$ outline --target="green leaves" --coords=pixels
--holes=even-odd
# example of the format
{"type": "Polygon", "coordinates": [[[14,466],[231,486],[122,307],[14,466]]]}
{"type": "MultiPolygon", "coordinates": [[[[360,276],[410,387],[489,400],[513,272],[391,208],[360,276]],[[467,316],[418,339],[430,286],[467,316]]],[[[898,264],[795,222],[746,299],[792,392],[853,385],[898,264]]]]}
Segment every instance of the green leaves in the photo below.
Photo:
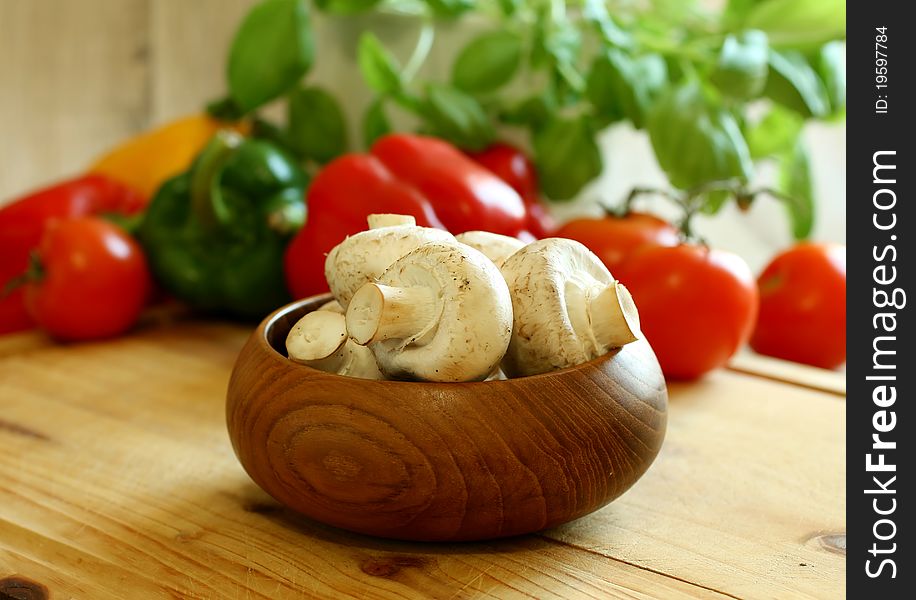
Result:
{"type": "Polygon", "coordinates": [[[780,187],[786,196],[783,200],[789,215],[793,234],[796,239],[804,239],[808,237],[813,229],[814,219],[814,201],[809,152],[803,142],[799,139],[792,151],[788,153],[781,163],[780,174],[780,187]]]}
{"type": "Polygon", "coordinates": [[[539,180],[543,192],[553,200],[570,200],[588,183],[594,179],[601,173],[603,166],[601,153],[595,141],[595,133],[587,119],[582,117],[571,119],[556,117],[535,133],[533,141],[539,180]]]}
{"type": "Polygon", "coordinates": [[[350,15],[356,14],[367,11],[375,7],[382,0],[315,0],[315,2],[320,9],[326,12],[335,14],[350,15]]]}
{"type": "Polygon", "coordinates": [[[421,115],[432,133],[447,140],[464,149],[471,150],[482,150],[493,141],[495,134],[492,124],[480,104],[472,97],[454,88],[431,83],[427,88],[426,96],[420,110],[421,115]]]}
{"type": "Polygon", "coordinates": [[[609,14],[605,0],[584,0],[582,8],[582,17],[588,22],[592,24],[596,27],[605,43],[614,46],[622,48],[629,48],[633,46],[633,40],[629,33],[623,30],[609,14]]]}
{"type": "Polygon", "coordinates": [[[470,93],[483,93],[492,92],[508,82],[515,74],[521,61],[522,43],[518,35],[506,30],[498,30],[480,35],[470,42],[461,52],[453,65],[452,74],[452,82],[457,88],[470,93]]]}
{"type": "Polygon", "coordinates": [[[425,0],[436,16],[446,18],[454,18],[475,7],[476,0],[425,0]]]}
{"type": "Polygon", "coordinates": [[[289,142],[298,155],[323,163],[328,161],[345,152],[347,144],[346,139],[346,124],[344,116],[335,99],[325,91],[316,87],[296,88],[288,97],[288,106],[289,142]]]}
{"type": "Polygon", "coordinates": [[[817,73],[824,84],[828,103],[831,115],[841,114],[845,110],[846,102],[845,43],[837,41],[824,45],[818,53],[815,63],[817,73]]]}
{"type": "Polygon", "coordinates": [[[647,113],[658,96],[667,84],[667,67],[665,61],[658,55],[651,54],[633,58],[619,50],[611,49],[597,59],[593,65],[587,80],[586,94],[599,115],[613,121],[617,116],[629,119],[637,129],[643,127],[647,113]]]}
{"type": "Polygon", "coordinates": [[[384,104],[381,99],[377,99],[370,106],[364,115],[362,125],[363,141],[365,148],[370,148],[377,139],[391,132],[392,127],[384,111],[384,104]]]}
{"type": "Polygon", "coordinates": [[[783,154],[793,149],[800,134],[804,121],[798,114],[775,104],[766,115],[753,127],[748,132],[747,139],[752,158],[757,159],[771,157],[783,154]]]}
{"type": "Polygon", "coordinates": [[[748,6],[742,22],[743,27],[762,30],[769,36],[771,45],[782,48],[803,48],[837,39],[844,39],[846,35],[846,0],[763,0],[748,6]]]}
{"type": "Polygon", "coordinates": [[[517,103],[504,111],[500,116],[503,121],[510,124],[523,126],[536,130],[543,126],[549,119],[555,108],[555,104],[550,96],[544,94],[529,97],[517,103]]]}
{"type": "MultiPolygon", "coordinates": [[[[602,159],[596,140],[599,130],[621,119],[647,129],[659,163],[674,186],[695,201],[693,208],[713,212],[734,198],[743,207],[758,193],[748,187],[754,160],[776,160],[781,169],[781,190],[790,195],[795,235],[809,231],[813,213],[809,157],[798,139],[806,120],[845,117],[845,4],[843,0],[726,0],[718,13],[699,0],[655,0],[617,5],[603,0],[581,0],[573,3],[514,0],[403,0],[424,13],[423,25],[410,58],[402,65],[371,32],[360,36],[356,51],[359,70],[370,91],[370,104],[357,127],[366,146],[393,130],[390,116],[409,114],[420,131],[441,137],[467,150],[482,149],[494,140],[497,125],[523,127],[530,135],[545,194],[555,199],[570,199],[602,172],[602,159]],[[455,55],[445,83],[423,81],[420,69],[431,50],[438,51],[436,31],[456,25],[449,22],[470,11],[469,19],[490,23],[455,55]],[[524,75],[527,91],[520,97],[512,83],[524,75]],[[763,118],[751,105],[765,98],[763,118]]],[[[280,144],[305,160],[324,162],[346,150],[348,136],[343,111],[326,91],[301,83],[314,59],[307,0],[260,0],[248,14],[233,41],[228,64],[229,96],[209,106],[211,113],[233,121],[247,115],[256,135],[280,144]],[[286,94],[289,126],[278,127],[253,111],[286,94]]],[[[319,11],[348,16],[382,9],[383,0],[313,0],[319,11]]]]}
{"type": "Polygon", "coordinates": [[[367,85],[375,92],[383,95],[396,93],[400,91],[403,84],[400,73],[400,66],[394,58],[382,45],[376,36],[371,33],[367,32],[360,37],[357,56],[360,71],[367,85]]]}
{"type": "Polygon", "coordinates": [[[230,49],[227,72],[230,95],[237,106],[244,112],[250,111],[278,97],[295,85],[311,66],[314,54],[313,41],[309,21],[309,12],[305,0],[266,0],[252,8],[243,21],[234,38],[230,49]]]}
{"type": "Polygon", "coordinates": [[[822,117],[828,114],[830,108],[826,89],[814,69],[801,53],[794,51],[779,51],[771,50],[769,56],[770,71],[764,92],[767,97],[797,112],[805,117],[822,117]]]}
{"type": "Polygon", "coordinates": [[[751,30],[737,36],[728,36],[723,45],[715,68],[710,77],[711,82],[726,95],[743,100],[753,98],[762,92],[767,79],[768,65],[768,41],[765,33],[751,30]]]}
{"type": "Polygon", "coordinates": [[[753,170],[749,149],[733,116],[718,104],[716,100],[706,93],[698,81],[689,81],[673,89],[656,103],[648,119],[648,131],[658,162],[676,188],[689,189],[708,182],[735,179],[745,182],[750,178],[753,170]]]}
{"type": "MultiPolygon", "coordinates": [[[[580,33],[568,18],[556,18],[545,10],[539,12],[533,33],[533,46],[529,60],[532,67],[546,69],[554,91],[562,94],[566,89],[577,93],[584,88],[585,83],[577,65],[582,45],[582,38],[580,33]]],[[[547,5],[543,4],[542,9],[546,9],[547,5]]]]}

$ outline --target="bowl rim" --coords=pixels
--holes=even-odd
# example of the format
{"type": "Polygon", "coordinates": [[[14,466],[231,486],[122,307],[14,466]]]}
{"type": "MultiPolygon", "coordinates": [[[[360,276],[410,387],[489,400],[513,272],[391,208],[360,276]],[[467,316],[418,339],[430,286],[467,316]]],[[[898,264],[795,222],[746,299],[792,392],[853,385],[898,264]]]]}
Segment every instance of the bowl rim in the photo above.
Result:
{"type": "MultiPolygon", "coordinates": [[[[314,303],[319,306],[334,299],[332,294],[324,293],[311,296],[293,301],[278,308],[262,320],[254,334],[259,344],[275,359],[283,360],[289,366],[320,374],[325,377],[341,379],[351,382],[358,381],[369,385],[426,386],[435,385],[458,386],[508,386],[517,385],[521,382],[550,380],[589,367],[601,370],[601,365],[612,359],[627,347],[616,348],[601,356],[583,363],[539,374],[510,378],[503,380],[459,382],[433,382],[384,379],[380,380],[356,378],[327,372],[290,360],[287,355],[278,351],[269,341],[269,333],[283,317],[299,309],[304,305],[314,303]]],[[[648,343],[641,337],[636,343],[648,343]]]]}

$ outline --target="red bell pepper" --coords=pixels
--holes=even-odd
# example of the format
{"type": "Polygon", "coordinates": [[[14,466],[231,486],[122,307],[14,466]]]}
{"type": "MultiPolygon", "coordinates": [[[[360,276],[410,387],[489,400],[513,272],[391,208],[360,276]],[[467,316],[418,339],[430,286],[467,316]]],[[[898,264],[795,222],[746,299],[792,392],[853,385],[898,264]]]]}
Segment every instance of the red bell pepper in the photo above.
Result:
{"type": "MultiPolygon", "coordinates": [[[[145,198],[131,189],[102,175],[90,174],[62,182],[29,194],[0,208],[0,290],[4,289],[11,280],[23,274],[28,268],[30,252],[38,246],[46,226],[52,220],[65,219],[95,214],[112,213],[128,215],[138,212],[145,204],[145,198]]],[[[0,334],[32,328],[33,323],[24,306],[22,288],[0,295],[0,334]]]]}
{"type": "Polygon", "coordinates": [[[468,154],[471,158],[491,171],[511,186],[523,199],[527,212],[526,229],[538,238],[550,237],[557,228],[556,222],[547,210],[540,197],[536,170],[532,162],[525,153],[511,145],[503,142],[497,142],[480,152],[468,154]]]}
{"type": "Polygon", "coordinates": [[[308,217],[306,224],[288,247],[285,257],[286,282],[293,297],[304,297],[328,291],[324,275],[325,255],[345,237],[366,229],[366,217],[373,213],[395,213],[415,216],[418,225],[443,228],[455,233],[473,230],[485,230],[511,236],[523,235],[526,225],[525,206],[517,193],[502,180],[444,141],[434,138],[404,134],[393,134],[380,139],[367,154],[348,154],[330,163],[315,177],[307,193],[308,217]]]}

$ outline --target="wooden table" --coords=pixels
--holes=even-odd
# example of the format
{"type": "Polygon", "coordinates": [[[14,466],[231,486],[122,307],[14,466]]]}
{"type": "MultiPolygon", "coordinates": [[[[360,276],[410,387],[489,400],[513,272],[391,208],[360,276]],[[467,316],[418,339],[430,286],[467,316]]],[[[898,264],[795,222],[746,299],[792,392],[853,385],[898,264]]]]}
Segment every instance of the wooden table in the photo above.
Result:
{"type": "Polygon", "coordinates": [[[490,543],[428,544],[393,542],[349,534],[305,520],[282,508],[250,481],[233,455],[224,425],[224,395],[232,362],[250,330],[216,322],[182,322],[146,327],[131,336],[107,342],[69,346],[51,344],[37,333],[0,338],[0,597],[107,599],[184,598],[412,598],[416,597],[651,598],[837,598],[845,595],[845,388],[842,376],[741,357],[734,366],[697,383],[671,385],[668,438],[656,463],[636,486],[610,506],[571,524],[534,535],[490,543]]]}

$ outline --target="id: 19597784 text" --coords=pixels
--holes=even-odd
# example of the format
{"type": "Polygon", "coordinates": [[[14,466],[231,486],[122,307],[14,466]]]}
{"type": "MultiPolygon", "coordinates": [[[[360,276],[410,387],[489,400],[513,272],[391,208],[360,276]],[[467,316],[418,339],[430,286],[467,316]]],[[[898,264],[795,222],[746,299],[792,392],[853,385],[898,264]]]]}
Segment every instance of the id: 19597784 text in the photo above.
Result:
{"type": "Polygon", "coordinates": [[[875,84],[877,92],[877,98],[875,104],[875,110],[876,114],[887,114],[888,110],[888,38],[886,26],[876,27],[875,44],[875,84]]]}

